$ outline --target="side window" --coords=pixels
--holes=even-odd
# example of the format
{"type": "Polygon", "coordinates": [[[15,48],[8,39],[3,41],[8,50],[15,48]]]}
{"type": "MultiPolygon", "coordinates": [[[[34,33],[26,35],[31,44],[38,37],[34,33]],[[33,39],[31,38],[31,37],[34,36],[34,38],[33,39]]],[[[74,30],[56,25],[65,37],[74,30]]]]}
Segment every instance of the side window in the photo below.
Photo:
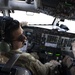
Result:
{"type": "Polygon", "coordinates": [[[62,24],[68,27],[69,29],[69,31],[67,32],[75,33],[75,26],[74,28],[75,21],[71,20],[66,20],[63,22],[58,23],[61,25],[62,24]]]}

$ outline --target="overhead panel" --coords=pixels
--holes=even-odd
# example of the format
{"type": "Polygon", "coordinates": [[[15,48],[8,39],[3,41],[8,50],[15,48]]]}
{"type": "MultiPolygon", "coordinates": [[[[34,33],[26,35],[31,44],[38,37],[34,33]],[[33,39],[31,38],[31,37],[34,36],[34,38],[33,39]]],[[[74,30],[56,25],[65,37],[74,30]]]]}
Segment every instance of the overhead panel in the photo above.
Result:
{"type": "Polygon", "coordinates": [[[75,20],[75,0],[41,0],[41,3],[42,7],[41,5],[40,10],[41,11],[46,14],[51,15],[55,17],[67,19],[70,19],[75,20]]]}

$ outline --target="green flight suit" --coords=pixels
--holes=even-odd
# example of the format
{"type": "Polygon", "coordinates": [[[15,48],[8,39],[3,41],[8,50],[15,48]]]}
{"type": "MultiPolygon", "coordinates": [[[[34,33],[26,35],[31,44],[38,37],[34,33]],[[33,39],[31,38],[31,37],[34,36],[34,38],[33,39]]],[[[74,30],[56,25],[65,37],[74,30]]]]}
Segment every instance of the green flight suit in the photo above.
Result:
{"type": "MultiPolygon", "coordinates": [[[[58,64],[59,66],[59,63],[53,60],[44,64],[42,64],[39,60],[34,58],[31,54],[27,53],[24,53],[23,51],[23,53],[19,51],[11,51],[9,52],[4,54],[3,56],[7,57],[8,58],[7,61],[10,57],[13,57],[11,56],[15,53],[21,53],[21,55],[15,64],[15,65],[23,67],[25,67],[30,70],[33,74],[34,75],[52,75],[54,69],[58,64]]],[[[7,60],[4,61],[5,63],[6,61],[7,60]]],[[[5,57],[5,59],[6,59],[6,58],[5,57]]]]}

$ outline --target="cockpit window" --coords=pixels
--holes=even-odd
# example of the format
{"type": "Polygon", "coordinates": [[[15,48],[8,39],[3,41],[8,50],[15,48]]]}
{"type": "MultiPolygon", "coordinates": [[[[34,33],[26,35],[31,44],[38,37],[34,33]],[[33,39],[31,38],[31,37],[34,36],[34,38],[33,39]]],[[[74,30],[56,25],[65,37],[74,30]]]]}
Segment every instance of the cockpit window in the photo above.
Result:
{"type": "MultiPolygon", "coordinates": [[[[20,11],[16,10],[16,11],[13,12],[15,13],[10,13],[10,16],[14,18],[15,19],[19,20],[21,22],[28,22],[29,25],[33,25],[45,28],[47,28],[50,29],[48,28],[52,29],[53,27],[52,28],[53,25],[52,24],[55,18],[55,17],[50,16],[42,13],[34,13],[30,12],[20,11]]],[[[63,22],[60,21],[59,24],[60,26],[62,24],[68,27],[69,28],[68,32],[75,33],[75,26],[74,28],[75,21],[71,20],[66,20],[63,22]]]]}
{"type": "Polygon", "coordinates": [[[22,11],[15,11],[15,13],[11,13],[10,16],[20,21],[26,21],[30,24],[52,24],[52,23],[54,19],[54,17],[44,14],[40,13],[35,13],[22,11]]]}

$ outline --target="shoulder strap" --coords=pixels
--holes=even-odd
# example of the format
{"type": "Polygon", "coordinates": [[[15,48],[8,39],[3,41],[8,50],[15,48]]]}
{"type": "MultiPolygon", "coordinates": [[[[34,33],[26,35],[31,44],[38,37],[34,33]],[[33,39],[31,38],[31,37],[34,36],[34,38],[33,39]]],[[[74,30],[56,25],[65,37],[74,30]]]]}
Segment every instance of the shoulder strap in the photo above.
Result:
{"type": "Polygon", "coordinates": [[[7,62],[3,67],[1,70],[7,72],[9,72],[18,59],[21,55],[22,54],[17,53],[19,54],[14,54],[7,62]]]}

